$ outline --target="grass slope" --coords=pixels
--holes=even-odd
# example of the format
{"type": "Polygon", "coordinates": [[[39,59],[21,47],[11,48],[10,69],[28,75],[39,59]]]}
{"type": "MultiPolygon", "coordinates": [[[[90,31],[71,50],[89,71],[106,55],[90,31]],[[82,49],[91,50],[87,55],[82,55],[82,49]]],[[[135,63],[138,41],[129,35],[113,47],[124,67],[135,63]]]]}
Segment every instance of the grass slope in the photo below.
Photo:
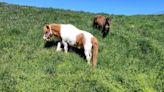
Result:
{"type": "Polygon", "coordinates": [[[90,13],[80,12],[75,12],[68,10],[38,8],[22,6],[13,5],[9,5],[5,3],[0,3],[0,92],[40,92],[44,91],[51,92],[109,92],[162,92],[164,89],[163,85],[164,81],[164,15],[140,15],[132,16],[110,15],[104,14],[105,16],[109,16],[113,19],[111,31],[113,35],[109,35],[104,39],[102,39],[101,34],[91,27],[92,19],[95,15],[90,13]],[[44,42],[42,38],[43,34],[42,32],[43,26],[47,23],[70,23],[76,26],[81,29],[89,31],[97,37],[100,45],[98,63],[97,69],[93,69],[87,65],[86,61],[74,52],[70,52],[66,54],[62,52],[55,52],[56,45],[50,48],[44,48],[44,42]]]}

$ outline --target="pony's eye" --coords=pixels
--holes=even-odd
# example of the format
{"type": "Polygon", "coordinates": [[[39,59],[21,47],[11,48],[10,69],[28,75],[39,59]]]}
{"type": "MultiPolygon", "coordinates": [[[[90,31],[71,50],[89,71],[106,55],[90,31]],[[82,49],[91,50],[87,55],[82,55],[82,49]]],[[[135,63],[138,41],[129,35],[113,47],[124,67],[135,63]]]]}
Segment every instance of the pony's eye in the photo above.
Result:
{"type": "Polygon", "coordinates": [[[47,34],[49,32],[44,32],[47,34]]]}

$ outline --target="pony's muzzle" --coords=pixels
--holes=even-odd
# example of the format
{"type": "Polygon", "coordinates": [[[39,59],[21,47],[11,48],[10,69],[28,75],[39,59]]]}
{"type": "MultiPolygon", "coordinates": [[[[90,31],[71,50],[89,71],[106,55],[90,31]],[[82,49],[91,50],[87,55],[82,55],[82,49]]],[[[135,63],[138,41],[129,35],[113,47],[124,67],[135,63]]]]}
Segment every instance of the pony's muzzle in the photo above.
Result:
{"type": "Polygon", "coordinates": [[[50,38],[45,35],[44,34],[43,39],[46,41],[50,41],[50,38]]]}

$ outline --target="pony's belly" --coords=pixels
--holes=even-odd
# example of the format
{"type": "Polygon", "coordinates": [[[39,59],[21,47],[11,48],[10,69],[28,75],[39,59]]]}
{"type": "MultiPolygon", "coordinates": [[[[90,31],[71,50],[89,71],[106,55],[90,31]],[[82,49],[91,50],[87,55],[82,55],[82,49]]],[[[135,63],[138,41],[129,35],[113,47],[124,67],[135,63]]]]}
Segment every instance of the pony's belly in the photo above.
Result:
{"type": "Polygon", "coordinates": [[[75,45],[70,45],[73,47],[80,49],[84,48],[83,47],[75,45]]]}
{"type": "Polygon", "coordinates": [[[67,41],[67,42],[70,46],[75,47],[79,49],[84,48],[82,46],[78,46],[75,42],[67,41]]]}
{"type": "Polygon", "coordinates": [[[76,43],[71,41],[67,41],[68,44],[72,46],[76,45],[76,43]]]}

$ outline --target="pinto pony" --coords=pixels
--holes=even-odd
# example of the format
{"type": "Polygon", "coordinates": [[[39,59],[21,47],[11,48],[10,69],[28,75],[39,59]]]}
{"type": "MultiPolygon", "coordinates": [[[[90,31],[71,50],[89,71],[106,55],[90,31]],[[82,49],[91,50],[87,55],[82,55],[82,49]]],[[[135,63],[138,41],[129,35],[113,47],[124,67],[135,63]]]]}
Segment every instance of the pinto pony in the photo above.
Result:
{"type": "Polygon", "coordinates": [[[70,24],[48,24],[50,25],[45,25],[44,28],[44,34],[43,38],[44,40],[49,41],[52,36],[54,36],[60,39],[62,41],[58,42],[56,51],[61,51],[61,44],[65,45],[64,46],[64,50],[66,54],[68,50],[68,45],[73,46],[80,48],[83,48],[84,49],[84,53],[86,57],[88,65],[89,64],[91,64],[91,59],[92,61],[92,65],[95,66],[97,65],[98,51],[98,41],[91,33],[81,30],[70,24]]]}
{"type": "Polygon", "coordinates": [[[112,20],[108,18],[103,17],[105,16],[100,15],[96,15],[93,20],[93,27],[99,29],[99,30],[102,29],[102,32],[103,38],[106,37],[106,36],[109,32],[110,31],[110,27],[112,20]]]}

